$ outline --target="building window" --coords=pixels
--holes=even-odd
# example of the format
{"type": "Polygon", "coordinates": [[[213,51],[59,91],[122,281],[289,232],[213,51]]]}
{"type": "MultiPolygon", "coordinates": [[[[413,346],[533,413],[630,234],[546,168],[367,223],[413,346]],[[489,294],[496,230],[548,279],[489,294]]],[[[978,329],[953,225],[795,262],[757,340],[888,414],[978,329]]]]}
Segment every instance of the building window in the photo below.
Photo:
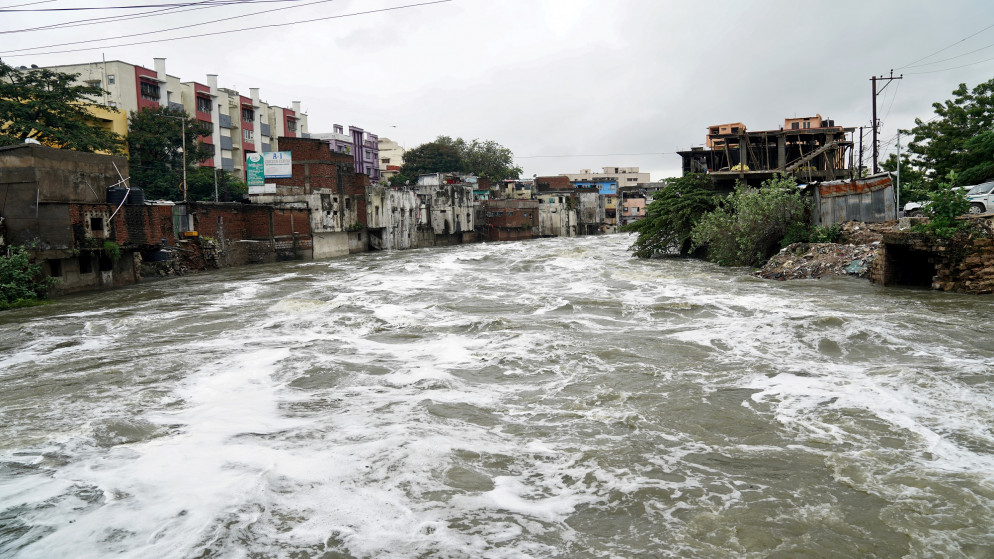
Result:
{"type": "Polygon", "coordinates": [[[390,162],[390,158],[381,158],[381,162],[385,164],[389,164],[390,162]]]}
{"type": "Polygon", "coordinates": [[[114,74],[111,74],[107,75],[107,83],[110,84],[114,84],[115,82],[115,76],[114,74]]]}
{"type": "Polygon", "coordinates": [[[212,113],[212,104],[210,99],[205,97],[197,96],[197,111],[207,113],[212,113]]]}
{"type": "Polygon", "coordinates": [[[287,121],[287,128],[290,132],[294,132],[294,134],[297,130],[297,124],[296,120],[292,118],[288,118],[287,121]]]}
{"type": "Polygon", "coordinates": [[[100,80],[87,80],[84,82],[87,87],[101,87],[101,83],[100,80]]]}
{"type": "Polygon", "coordinates": [[[242,107],[241,112],[241,117],[244,122],[252,122],[254,119],[254,109],[242,107]]]}
{"type": "Polygon", "coordinates": [[[810,129],[810,122],[806,121],[803,124],[803,128],[806,129],[810,129]]]}
{"type": "Polygon", "coordinates": [[[243,129],[243,140],[247,142],[254,142],[254,132],[251,130],[243,129]]]}
{"type": "Polygon", "coordinates": [[[159,85],[151,82],[141,81],[140,88],[141,98],[145,100],[154,101],[158,101],[160,97],[160,90],[159,85]]]}
{"type": "Polygon", "coordinates": [[[99,217],[90,217],[90,227],[91,231],[103,231],[103,218],[99,217]]]}
{"type": "Polygon", "coordinates": [[[799,129],[799,123],[797,122],[792,122],[791,125],[791,129],[795,130],[798,129],[799,129]]]}

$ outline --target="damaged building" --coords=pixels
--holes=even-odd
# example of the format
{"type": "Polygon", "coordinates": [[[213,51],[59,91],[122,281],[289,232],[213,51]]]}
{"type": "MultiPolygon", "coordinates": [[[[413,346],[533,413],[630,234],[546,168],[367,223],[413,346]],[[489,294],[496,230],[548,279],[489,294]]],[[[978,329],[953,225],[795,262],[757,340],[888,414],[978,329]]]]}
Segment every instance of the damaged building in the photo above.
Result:
{"type": "Polygon", "coordinates": [[[836,126],[834,121],[816,115],[812,117],[787,118],[779,130],[749,131],[743,123],[733,123],[708,127],[705,146],[680,152],[683,173],[708,173],[718,191],[730,192],[738,180],[755,187],[779,173],[795,175],[799,183],[839,180],[859,175],[854,164],[853,135],[856,128],[836,126]]]}

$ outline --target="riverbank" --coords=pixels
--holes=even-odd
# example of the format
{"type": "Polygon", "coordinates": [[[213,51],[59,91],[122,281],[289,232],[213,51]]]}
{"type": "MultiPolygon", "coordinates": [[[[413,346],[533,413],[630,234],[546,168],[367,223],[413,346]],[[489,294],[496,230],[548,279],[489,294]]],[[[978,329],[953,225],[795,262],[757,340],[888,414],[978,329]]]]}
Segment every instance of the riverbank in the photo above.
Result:
{"type": "Polygon", "coordinates": [[[884,234],[898,231],[897,221],[879,223],[846,222],[842,225],[840,243],[795,243],[788,246],[768,260],[766,264],[754,274],[759,277],[781,281],[799,279],[816,279],[828,276],[850,276],[868,279],[873,262],[882,254],[884,234]]]}

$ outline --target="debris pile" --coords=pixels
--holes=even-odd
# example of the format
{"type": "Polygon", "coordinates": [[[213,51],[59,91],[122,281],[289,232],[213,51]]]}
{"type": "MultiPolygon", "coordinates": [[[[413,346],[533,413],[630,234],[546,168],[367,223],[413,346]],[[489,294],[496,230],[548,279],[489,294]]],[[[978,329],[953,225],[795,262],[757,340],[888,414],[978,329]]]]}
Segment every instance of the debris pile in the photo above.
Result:
{"type": "Polygon", "coordinates": [[[884,232],[898,229],[896,222],[890,222],[869,224],[854,222],[848,222],[842,225],[840,235],[841,243],[796,243],[784,248],[770,259],[755,275],[767,279],[783,280],[798,279],[813,279],[829,276],[847,276],[865,278],[869,276],[871,265],[878,256],[882,248],[882,239],[884,232]]]}

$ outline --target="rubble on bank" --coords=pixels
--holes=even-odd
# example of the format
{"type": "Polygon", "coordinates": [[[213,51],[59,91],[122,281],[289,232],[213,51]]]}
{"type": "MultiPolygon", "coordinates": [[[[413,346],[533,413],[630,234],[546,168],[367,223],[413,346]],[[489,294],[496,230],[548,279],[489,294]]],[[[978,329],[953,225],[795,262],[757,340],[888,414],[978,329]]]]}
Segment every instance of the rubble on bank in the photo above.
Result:
{"type": "Polygon", "coordinates": [[[873,261],[881,254],[883,234],[897,229],[897,221],[880,223],[847,222],[841,226],[840,243],[794,243],[784,248],[754,274],[758,277],[778,280],[805,279],[815,279],[827,276],[846,276],[862,278],[868,278],[873,261]]]}

